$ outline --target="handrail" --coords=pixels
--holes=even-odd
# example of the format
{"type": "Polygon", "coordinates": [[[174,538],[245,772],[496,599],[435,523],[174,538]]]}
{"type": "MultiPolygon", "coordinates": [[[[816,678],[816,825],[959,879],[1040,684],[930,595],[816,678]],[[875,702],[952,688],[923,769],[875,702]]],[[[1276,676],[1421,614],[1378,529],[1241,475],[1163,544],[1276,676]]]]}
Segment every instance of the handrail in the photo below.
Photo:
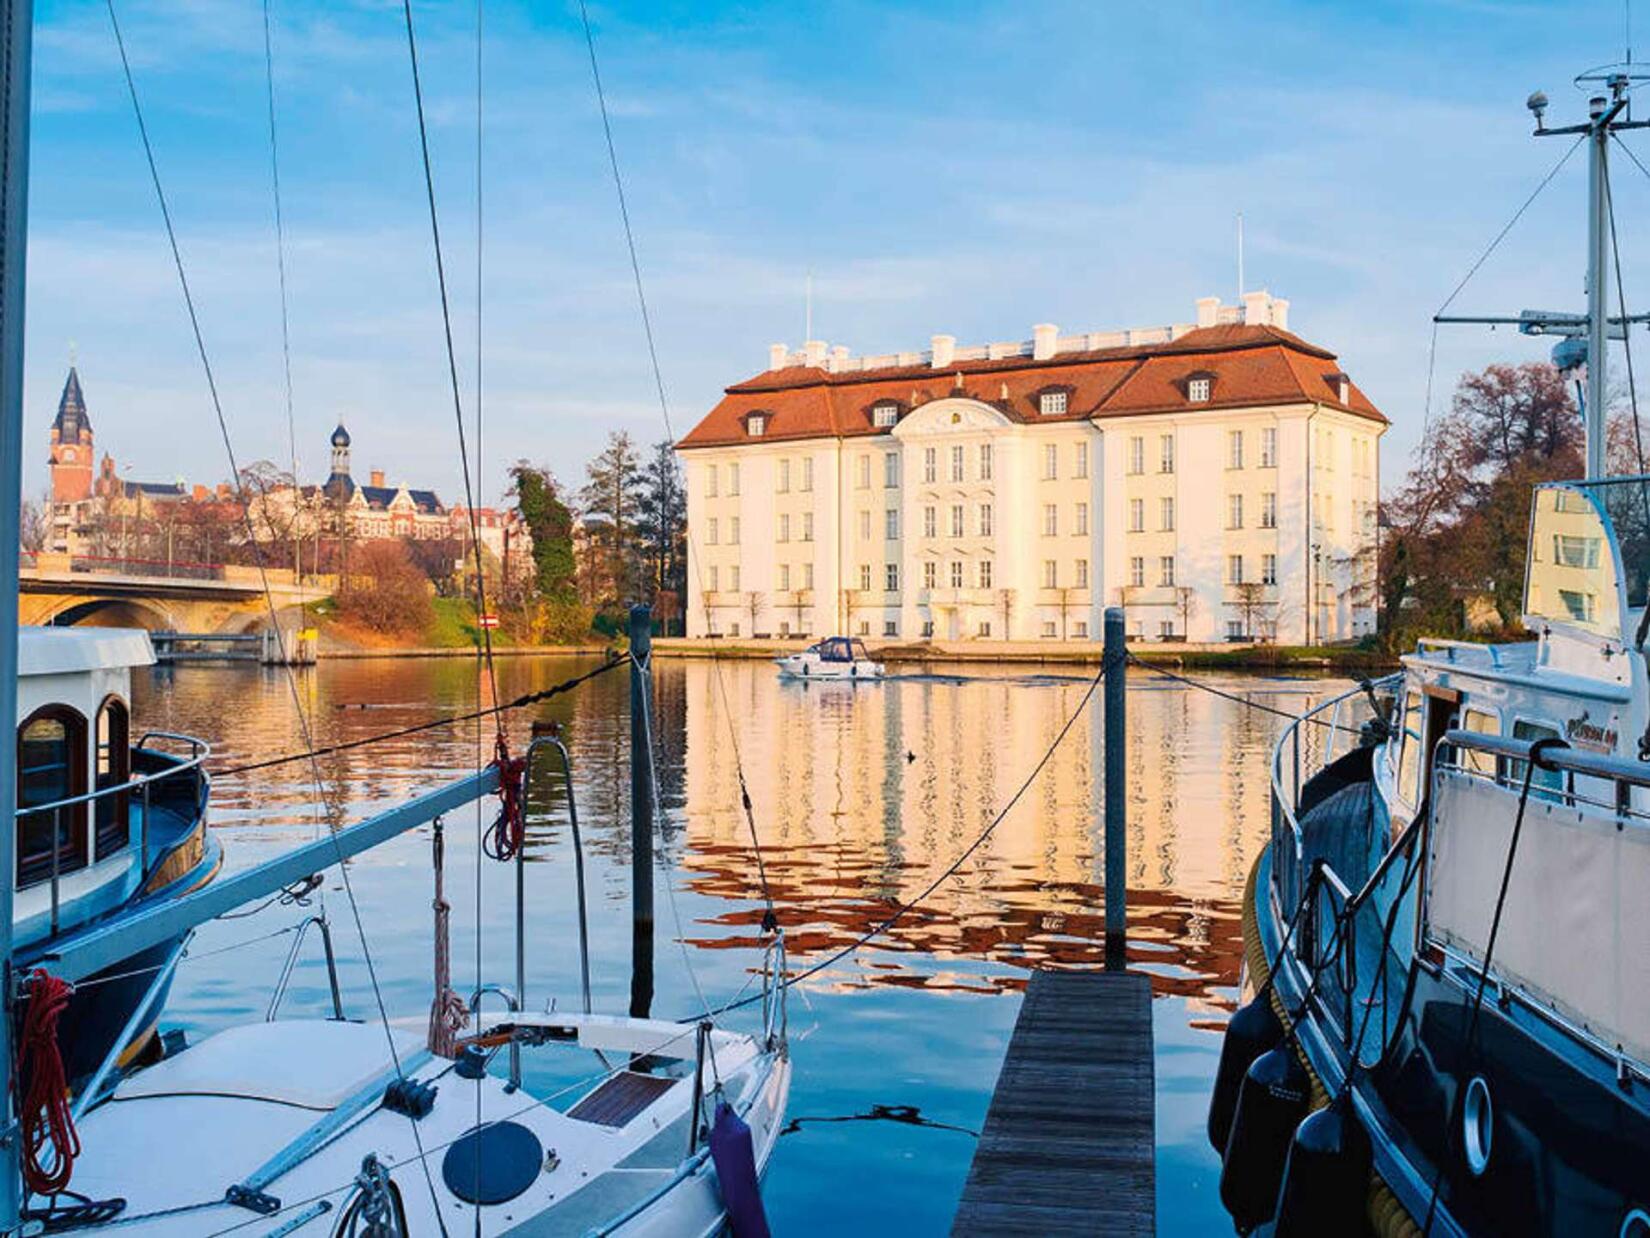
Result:
{"type": "Polygon", "coordinates": [[[266,1023],[275,1021],[296,963],[304,939],[311,924],[318,927],[321,933],[335,1021],[345,1021],[334,950],[329,923],[324,914],[316,913],[299,922],[294,940],[283,966],[266,1013],[266,1023]]]}
{"type": "Polygon", "coordinates": [[[1590,752],[1572,747],[1563,741],[1545,740],[1524,740],[1452,728],[1443,735],[1443,742],[1455,747],[1472,749],[1517,760],[1533,760],[1538,768],[1552,771],[1576,773],[1650,788],[1650,765],[1617,756],[1590,752]]]}
{"type": "Polygon", "coordinates": [[[161,732],[149,732],[137,747],[141,750],[148,739],[156,737],[170,738],[199,745],[196,753],[187,759],[177,758],[180,763],[169,769],[153,774],[133,776],[126,781],[79,795],[40,805],[18,806],[14,816],[19,819],[27,816],[86,803],[105,797],[140,789],[150,784],[172,778],[201,766],[211,755],[210,745],[194,737],[161,732]]]}
{"type": "MultiPolygon", "coordinates": [[[[519,994],[506,986],[495,982],[480,986],[472,993],[468,1006],[471,1013],[479,1015],[484,996],[491,994],[503,998],[510,1013],[520,1013],[522,1006],[519,994]]],[[[510,1064],[509,1091],[519,1090],[522,1081],[521,1058],[521,1045],[512,1034],[509,1058],[510,1064]]]]}
{"type": "Polygon", "coordinates": [[[580,953],[582,1003],[584,1013],[589,1014],[592,1010],[587,917],[587,900],[583,851],[569,751],[558,733],[534,738],[530,743],[526,754],[523,781],[523,800],[530,794],[530,783],[532,756],[540,746],[554,746],[561,758],[563,776],[568,805],[570,828],[573,842],[580,953]]]}

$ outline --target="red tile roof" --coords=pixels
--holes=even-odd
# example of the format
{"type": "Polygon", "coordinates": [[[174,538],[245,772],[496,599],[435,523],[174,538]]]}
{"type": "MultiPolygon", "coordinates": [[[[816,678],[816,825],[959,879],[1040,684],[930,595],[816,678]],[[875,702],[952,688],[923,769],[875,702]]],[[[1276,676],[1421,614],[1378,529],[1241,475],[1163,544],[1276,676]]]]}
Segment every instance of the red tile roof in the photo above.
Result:
{"type": "Polygon", "coordinates": [[[1336,356],[1278,327],[1232,324],[1192,330],[1171,343],[1065,353],[1040,361],[1026,357],[958,362],[942,370],[922,365],[838,373],[801,365],[765,372],[727,388],[723,399],[677,444],[681,449],[749,442],[744,418],[757,411],[767,413],[766,440],[790,440],[887,434],[873,423],[872,406],[892,400],[904,411],[932,400],[960,394],[989,404],[1019,422],[1073,421],[1166,412],[1315,402],[1386,424],[1386,418],[1350,380],[1346,401],[1340,400],[1336,356]],[[1038,414],[1039,395],[1050,389],[1067,391],[1067,413],[1047,418],[1038,414]],[[1208,404],[1189,405],[1185,385],[1195,375],[1211,378],[1208,404]]]}

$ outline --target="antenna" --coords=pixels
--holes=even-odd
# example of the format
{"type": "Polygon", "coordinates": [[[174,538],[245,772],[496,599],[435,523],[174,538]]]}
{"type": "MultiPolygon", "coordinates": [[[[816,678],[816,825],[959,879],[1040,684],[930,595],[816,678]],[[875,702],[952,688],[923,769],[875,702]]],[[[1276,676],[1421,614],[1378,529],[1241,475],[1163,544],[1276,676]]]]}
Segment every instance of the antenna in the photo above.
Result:
{"type": "Polygon", "coordinates": [[[804,340],[805,344],[813,339],[812,316],[812,298],[813,278],[811,268],[806,275],[805,290],[805,327],[804,340]]]}
{"type": "Polygon", "coordinates": [[[1237,250],[1237,283],[1238,303],[1241,304],[1245,289],[1244,260],[1244,222],[1243,213],[1239,211],[1236,218],[1237,250]]]}

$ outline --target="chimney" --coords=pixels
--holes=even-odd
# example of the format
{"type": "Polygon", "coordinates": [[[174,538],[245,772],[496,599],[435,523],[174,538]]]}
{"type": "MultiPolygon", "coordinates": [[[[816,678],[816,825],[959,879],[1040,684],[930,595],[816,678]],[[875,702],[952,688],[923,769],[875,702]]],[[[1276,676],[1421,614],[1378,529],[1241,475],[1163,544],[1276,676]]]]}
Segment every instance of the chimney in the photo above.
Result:
{"type": "Polygon", "coordinates": [[[1350,390],[1350,377],[1344,372],[1337,372],[1327,375],[1329,381],[1335,389],[1338,402],[1344,405],[1349,404],[1350,390]]]}
{"type": "Polygon", "coordinates": [[[1255,291],[1243,294],[1244,312],[1244,324],[1252,326],[1271,325],[1271,296],[1266,290],[1255,291]]]}
{"type": "Polygon", "coordinates": [[[831,372],[839,372],[845,369],[850,353],[849,348],[845,345],[837,345],[830,348],[829,359],[829,368],[831,372]]]}
{"type": "Polygon", "coordinates": [[[950,366],[952,362],[957,338],[951,335],[933,335],[931,339],[931,366],[935,369],[944,369],[950,366]]]}
{"type": "Polygon", "coordinates": [[[1271,309],[1271,321],[1274,326],[1283,330],[1288,330],[1288,313],[1289,303],[1287,299],[1273,298],[1271,309]]]}
{"type": "Polygon", "coordinates": [[[1058,336],[1058,326],[1045,323],[1033,326],[1033,360],[1046,360],[1055,356],[1058,336]]]}
{"type": "Polygon", "coordinates": [[[193,487],[191,495],[192,500],[198,502],[205,501],[209,493],[206,487],[202,484],[196,483],[193,487]]]}
{"type": "Polygon", "coordinates": [[[789,349],[782,343],[772,343],[769,348],[769,371],[785,369],[789,349]]]}
{"type": "Polygon", "coordinates": [[[1205,328],[1217,325],[1220,302],[1219,296],[1209,296],[1196,299],[1195,303],[1196,309],[1196,323],[1199,328],[1205,328]]]}
{"type": "Polygon", "coordinates": [[[805,364],[810,367],[818,368],[824,365],[827,354],[827,345],[824,341],[810,340],[804,343],[805,364]]]}
{"type": "Polygon", "coordinates": [[[376,488],[383,488],[385,485],[385,473],[381,470],[375,469],[370,471],[370,484],[376,488]]]}

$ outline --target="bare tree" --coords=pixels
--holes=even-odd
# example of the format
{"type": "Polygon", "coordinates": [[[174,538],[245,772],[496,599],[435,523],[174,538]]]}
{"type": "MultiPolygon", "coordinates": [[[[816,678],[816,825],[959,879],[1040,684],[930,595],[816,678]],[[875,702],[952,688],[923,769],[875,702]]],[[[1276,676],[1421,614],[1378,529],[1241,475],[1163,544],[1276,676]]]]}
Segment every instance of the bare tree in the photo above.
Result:
{"type": "Polygon", "coordinates": [[[1057,603],[1061,619],[1061,640],[1067,639],[1068,616],[1070,610],[1078,604],[1078,594],[1086,591],[1080,591],[1070,587],[1062,587],[1058,589],[1059,599],[1057,603]]]}
{"type": "Polygon", "coordinates": [[[1180,634],[1182,639],[1189,639],[1190,621],[1197,609],[1197,594],[1194,587],[1182,585],[1174,588],[1174,606],[1180,621],[1180,634]]]}
{"type": "Polygon", "coordinates": [[[1002,588],[997,591],[996,599],[997,607],[1002,616],[1003,622],[1003,639],[1009,639],[1011,632],[1011,621],[1017,592],[1011,588],[1002,588]]]}
{"type": "Polygon", "coordinates": [[[848,634],[852,635],[855,613],[864,606],[864,598],[861,591],[851,588],[843,588],[842,593],[843,607],[849,630],[848,634]]]}
{"type": "Polygon", "coordinates": [[[46,541],[46,522],[42,506],[30,500],[23,500],[20,505],[19,516],[19,547],[25,553],[37,553],[43,549],[46,541]]]}
{"type": "Polygon", "coordinates": [[[1246,639],[1252,641],[1256,638],[1257,620],[1264,620],[1271,608],[1266,592],[1269,587],[1257,581],[1243,581],[1232,586],[1244,633],[1246,639]]]}
{"type": "Polygon", "coordinates": [[[803,613],[807,607],[808,591],[799,588],[791,591],[791,599],[789,605],[796,617],[796,634],[800,636],[803,625],[803,613]]]}
{"type": "Polygon", "coordinates": [[[750,591],[745,594],[745,606],[751,622],[751,635],[755,637],[757,633],[760,614],[765,605],[765,595],[759,591],[750,591]]]}

